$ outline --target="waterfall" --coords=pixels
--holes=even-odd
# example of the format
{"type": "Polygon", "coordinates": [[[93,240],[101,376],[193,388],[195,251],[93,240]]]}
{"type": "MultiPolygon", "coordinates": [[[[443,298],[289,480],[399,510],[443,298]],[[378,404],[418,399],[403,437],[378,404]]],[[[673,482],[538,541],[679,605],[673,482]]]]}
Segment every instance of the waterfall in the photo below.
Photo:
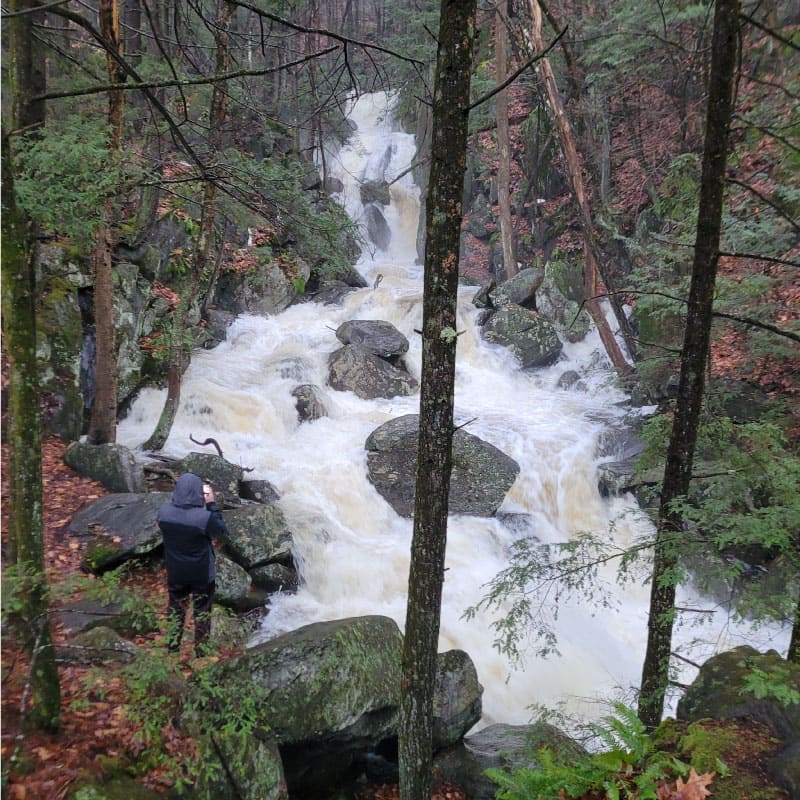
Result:
{"type": "MultiPolygon", "coordinates": [[[[211,351],[195,352],[183,380],[181,404],[164,452],[179,458],[193,449],[189,436],[217,438],[228,460],[252,470],[247,477],[271,481],[281,495],[280,505],[294,535],[294,554],[303,585],[297,593],[272,596],[258,641],[311,622],[368,614],[387,615],[404,625],[412,521],[398,517],[368,480],[364,441],[375,428],[394,417],[418,412],[419,396],[366,400],[327,387],[327,359],[340,345],[333,331],[348,319],[388,320],[410,340],[407,367],[419,379],[421,354],[422,267],[414,262],[420,196],[409,173],[390,185],[391,204],[380,209],[391,237],[382,249],[369,241],[357,266],[371,287],[347,294],[340,306],[300,303],[273,317],[239,316],[229,329],[227,340],[211,351]],[[317,384],[329,416],[299,425],[291,389],[303,383],[317,384]]],[[[610,698],[631,699],[639,682],[645,644],[649,587],[643,578],[619,588],[612,563],[597,577],[612,594],[609,608],[561,601],[556,628],[560,655],[542,659],[531,656],[517,669],[492,647],[494,610],[467,621],[462,613],[481,599],[486,582],[506,566],[513,541],[524,534],[546,543],[566,541],[580,532],[593,532],[623,546],[650,529],[631,496],[604,498],[598,493],[596,443],[606,428],[623,417],[626,396],[618,386],[595,333],[578,344],[564,344],[564,361],[547,368],[523,372],[508,350],[483,342],[476,327],[475,287],[462,287],[459,293],[455,420],[517,460],[522,471],[495,518],[450,517],[439,650],[464,649],[473,658],[484,690],[482,724],[529,722],[531,705],[564,703],[567,711],[591,719],[607,713],[610,698]],[[566,369],[578,370],[587,391],[559,389],[557,381],[566,369]]],[[[356,129],[348,145],[326,154],[326,163],[344,187],[338,198],[355,221],[369,229],[358,189],[363,180],[392,180],[409,166],[414,156],[414,137],[394,129],[384,94],[360,97],[351,112],[356,129]]],[[[676,645],[686,645],[695,633],[702,641],[690,654],[697,661],[742,642],[785,649],[786,632],[766,626],[759,642],[749,630],[730,624],[721,611],[712,628],[676,631],[676,645]]],[[[119,441],[135,448],[149,435],[163,405],[163,390],[144,390],[117,431],[119,441]]],[[[681,680],[692,680],[692,667],[682,666],[681,680]]],[[[684,605],[703,602],[688,595],[684,605]]]]}

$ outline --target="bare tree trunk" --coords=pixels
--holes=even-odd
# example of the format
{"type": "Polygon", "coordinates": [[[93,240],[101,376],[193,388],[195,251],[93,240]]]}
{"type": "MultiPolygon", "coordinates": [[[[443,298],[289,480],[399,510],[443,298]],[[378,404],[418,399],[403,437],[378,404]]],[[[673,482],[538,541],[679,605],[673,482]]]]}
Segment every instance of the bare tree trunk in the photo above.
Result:
{"type": "Polygon", "coordinates": [[[424,277],[421,392],[415,507],[401,681],[401,714],[399,732],[400,800],[430,800],[432,777],[432,717],[445,555],[452,452],[454,385],[457,334],[456,313],[463,189],[466,160],[468,113],[476,0],[442,0],[433,104],[433,135],[431,169],[426,210],[426,243],[424,277]]]}
{"type": "MultiPolygon", "coordinates": [[[[95,369],[96,392],[92,409],[87,441],[92,444],[113,443],[116,438],[117,384],[117,368],[112,257],[113,239],[112,229],[115,221],[115,204],[113,196],[104,203],[103,222],[95,232],[95,249],[93,255],[95,336],[96,340],[95,369]]],[[[120,156],[124,92],[112,90],[109,94],[108,120],[109,124],[109,159],[113,164],[120,156]]],[[[119,6],[117,0],[101,0],[99,11],[101,33],[120,56],[122,47],[120,32],[119,6]]],[[[109,78],[112,84],[122,83],[124,79],[121,67],[109,51],[106,55],[109,78]]]]}
{"type": "MultiPolygon", "coordinates": [[[[511,221],[510,194],[510,143],[508,109],[508,90],[504,89],[496,94],[496,111],[498,154],[498,194],[499,216],[504,268],[506,278],[510,278],[517,274],[517,264],[514,243],[514,233],[511,221]]],[[[508,0],[500,0],[496,8],[495,19],[496,63],[496,83],[501,84],[506,80],[507,70],[507,38],[508,0]]]]}
{"type": "Polygon", "coordinates": [[[790,642],[787,654],[787,660],[796,664],[800,664],[800,594],[799,592],[795,609],[795,615],[790,642]]]}
{"type": "MultiPolygon", "coordinates": [[[[605,349],[614,367],[621,373],[626,374],[633,370],[623,354],[609,326],[597,297],[598,289],[598,266],[597,253],[590,210],[574,135],[563,106],[549,59],[543,57],[538,63],[544,82],[548,100],[560,138],[566,164],[577,206],[584,239],[584,287],[587,308],[596,325],[605,349]]],[[[538,0],[529,0],[533,23],[531,34],[532,44],[536,51],[544,50],[541,30],[542,26],[542,14],[538,0]]],[[[624,328],[628,320],[618,319],[620,326],[624,328]]]]}
{"type": "Polygon", "coordinates": [[[715,282],[717,272],[729,130],[735,89],[734,76],[737,61],[739,0],[716,0],[709,92],[696,239],[678,391],[661,495],[651,587],[647,645],[643,668],[638,710],[641,721],[651,729],[660,723],[668,681],[675,606],[675,571],[683,520],[675,504],[688,493],[704,391],[705,371],[709,353],[715,282]]]}

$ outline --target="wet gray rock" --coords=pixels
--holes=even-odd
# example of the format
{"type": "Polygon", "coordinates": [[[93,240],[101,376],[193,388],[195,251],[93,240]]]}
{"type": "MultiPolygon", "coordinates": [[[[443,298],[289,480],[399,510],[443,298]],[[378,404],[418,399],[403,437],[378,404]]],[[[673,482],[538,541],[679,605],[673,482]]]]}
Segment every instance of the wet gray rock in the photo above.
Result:
{"type": "Polygon", "coordinates": [[[78,474],[97,480],[106,488],[113,492],[145,492],[145,479],[143,465],[139,463],[130,449],[122,445],[107,443],[109,444],[94,445],[83,442],[72,442],[65,451],[64,462],[78,474]]]}
{"type": "Polygon", "coordinates": [[[281,559],[287,548],[291,548],[291,535],[282,511],[276,504],[250,504],[225,511],[223,516],[229,533],[225,538],[225,548],[236,562],[248,570],[281,559]]]}
{"type": "Polygon", "coordinates": [[[452,747],[437,754],[434,760],[434,767],[444,780],[462,789],[470,800],[493,800],[499,787],[484,774],[488,768],[509,769],[535,767],[535,755],[539,749],[546,746],[556,753],[562,754],[573,760],[587,753],[581,746],[554,727],[546,723],[539,722],[528,725],[495,724],[487,727],[452,747]]]}
{"type": "Polygon", "coordinates": [[[483,327],[482,334],[486,341],[504,346],[513,352],[520,361],[523,368],[546,366],[555,362],[561,354],[562,345],[554,326],[538,313],[518,306],[514,305],[499,309],[488,318],[483,327]]]}
{"type": "Polygon", "coordinates": [[[366,222],[367,231],[369,238],[376,246],[382,250],[388,249],[391,239],[391,231],[381,210],[376,204],[372,203],[364,207],[364,215],[366,222]]]}
{"type": "Polygon", "coordinates": [[[522,270],[489,293],[489,298],[493,306],[499,308],[514,305],[532,307],[536,294],[544,279],[544,270],[537,268],[527,268],[522,270]]]}
{"type": "Polygon", "coordinates": [[[321,392],[320,388],[312,384],[303,384],[294,388],[291,393],[296,400],[295,405],[300,422],[310,422],[321,418],[327,415],[327,411],[321,397],[321,392]]]}
{"type": "Polygon", "coordinates": [[[155,492],[151,493],[123,493],[107,495],[90,502],[73,515],[67,529],[69,534],[88,541],[83,560],[83,567],[93,572],[100,573],[118,566],[124,562],[140,556],[152,554],[163,542],[156,518],[159,507],[171,499],[171,493],[155,492]]]}
{"type": "MultiPolygon", "coordinates": [[[[465,514],[477,516],[492,516],[500,505],[519,474],[519,465],[502,451],[480,438],[459,429],[453,435],[453,464],[449,502],[450,514],[465,514]]],[[[406,517],[412,516],[414,508],[419,415],[406,415],[385,423],[371,433],[366,441],[368,476],[378,491],[397,513],[406,517]]]]}
{"type": "Polygon", "coordinates": [[[364,346],[357,344],[349,344],[331,354],[329,358],[329,383],[332,388],[341,391],[352,391],[362,399],[388,398],[413,394],[418,388],[418,381],[404,370],[377,356],[364,346]]]}
{"type": "Polygon", "coordinates": [[[345,345],[355,344],[362,345],[379,357],[390,360],[402,355],[408,351],[409,345],[408,339],[393,325],[387,321],[375,320],[350,320],[341,324],[336,332],[337,338],[345,345]]]}

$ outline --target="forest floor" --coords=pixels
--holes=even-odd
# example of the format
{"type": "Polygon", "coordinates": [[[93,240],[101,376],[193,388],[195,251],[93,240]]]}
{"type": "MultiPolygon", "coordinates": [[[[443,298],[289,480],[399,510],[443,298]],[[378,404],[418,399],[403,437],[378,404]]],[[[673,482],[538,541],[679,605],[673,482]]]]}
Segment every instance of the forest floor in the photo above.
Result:
{"type": "MultiPolygon", "coordinates": [[[[91,777],[102,779],[112,764],[129,763],[133,768],[142,749],[137,728],[126,714],[129,698],[125,681],[113,668],[67,663],[59,664],[61,691],[61,724],[57,732],[23,731],[21,712],[28,678],[28,662],[10,625],[5,627],[2,638],[2,769],[9,782],[3,788],[3,800],[65,800],[81,780],[91,777]]],[[[66,533],[71,516],[86,503],[108,493],[98,482],[77,475],[62,462],[66,445],[55,437],[43,442],[43,471],[45,562],[53,596],[69,600],[81,593],[70,588],[76,583],[84,586],[93,579],[81,571],[82,545],[66,533]]],[[[161,562],[131,571],[124,580],[124,588],[166,610],[166,574],[161,562]]],[[[158,766],[140,778],[143,784],[164,797],[175,783],[166,769],[158,766]]],[[[175,728],[167,733],[166,747],[177,760],[191,751],[191,743],[175,728]]],[[[392,800],[400,795],[396,786],[383,784],[364,789],[359,800],[392,800]]],[[[8,506],[8,474],[4,449],[2,479],[2,522],[4,553],[8,506]]],[[[437,785],[433,800],[463,800],[464,796],[455,786],[437,785]]],[[[184,677],[188,677],[196,664],[191,654],[191,643],[185,641],[179,660],[184,677]]],[[[134,642],[141,649],[163,648],[160,632],[135,637],[134,642]]],[[[52,627],[55,646],[65,644],[69,634],[54,614],[52,627]]],[[[228,646],[211,659],[230,657],[236,649],[228,646]]]]}

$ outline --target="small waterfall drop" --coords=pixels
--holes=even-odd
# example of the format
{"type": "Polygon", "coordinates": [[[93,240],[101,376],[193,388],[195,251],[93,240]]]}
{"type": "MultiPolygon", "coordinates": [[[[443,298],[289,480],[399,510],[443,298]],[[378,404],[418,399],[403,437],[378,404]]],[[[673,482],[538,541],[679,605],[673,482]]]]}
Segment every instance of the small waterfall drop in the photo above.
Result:
{"type": "MultiPolygon", "coordinates": [[[[240,316],[229,329],[227,340],[211,351],[195,352],[183,382],[181,405],[164,452],[179,458],[193,449],[189,436],[217,438],[228,460],[253,470],[248,477],[270,480],[281,494],[280,505],[294,534],[294,554],[303,584],[297,593],[273,596],[259,638],[268,638],[311,622],[367,614],[388,615],[404,626],[412,522],[396,515],[367,479],[365,440],[376,427],[393,418],[418,411],[419,396],[368,401],[327,387],[327,359],[340,345],[333,331],[348,319],[388,320],[410,340],[407,367],[419,379],[421,350],[422,267],[417,264],[415,247],[420,195],[409,173],[392,183],[414,160],[414,137],[394,130],[385,94],[359,97],[350,114],[357,130],[347,145],[326,155],[326,164],[344,187],[338,198],[354,220],[368,230],[359,190],[363,181],[389,181],[391,203],[379,209],[391,236],[383,249],[368,241],[357,267],[372,287],[347,294],[341,305],[297,304],[274,317],[240,316]],[[299,425],[291,389],[302,383],[317,384],[329,416],[299,425]]],[[[484,688],[482,722],[527,723],[530,705],[566,702],[566,710],[590,719],[607,713],[606,700],[619,697],[631,699],[639,681],[645,645],[649,588],[642,579],[617,587],[614,564],[603,567],[598,578],[613,594],[609,608],[561,601],[556,628],[560,655],[544,659],[531,657],[517,670],[493,646],[492,623],[498,612],[481,613],[468,622],[462,614],[485,594],[484,584],[507,565],[510,546],[520,535],[533,536],[542,542],[562,542],[585,530],[625,544],[650,529],[631,497],[604,498],[598,493],[596,443],[606,426],[623,416],[624,393],[617,387],[596,335],[564,347],[565,363],[524,373],[508,350],[483,342],[476,328],[475,287],[461,287],[459,298],[459,336],[455,400],[456,422],[515,458],[522,470],[496,518],[450,517],[439,651],[461,648],[471,655],[484,688]],[[556,385],[566,368],[578,371],[589,391],[565,391],[556,385]]],[[[138,447],[151,432],[163,404],[164,391],[145,390],[119,426],[119,442],[138,447]]],[[[744,641],[754,643],[753,635],[721,620],[700,632],[703,648],[694,651],[695,661],[744,641]]],[[[765,627],[762,645],[784,648],[785,632],[765,627]]],[[[693,632],[677,632],[684,643],[693,632]]],[[[688,667],[680,678],[692,680],[688,667]]]]}

